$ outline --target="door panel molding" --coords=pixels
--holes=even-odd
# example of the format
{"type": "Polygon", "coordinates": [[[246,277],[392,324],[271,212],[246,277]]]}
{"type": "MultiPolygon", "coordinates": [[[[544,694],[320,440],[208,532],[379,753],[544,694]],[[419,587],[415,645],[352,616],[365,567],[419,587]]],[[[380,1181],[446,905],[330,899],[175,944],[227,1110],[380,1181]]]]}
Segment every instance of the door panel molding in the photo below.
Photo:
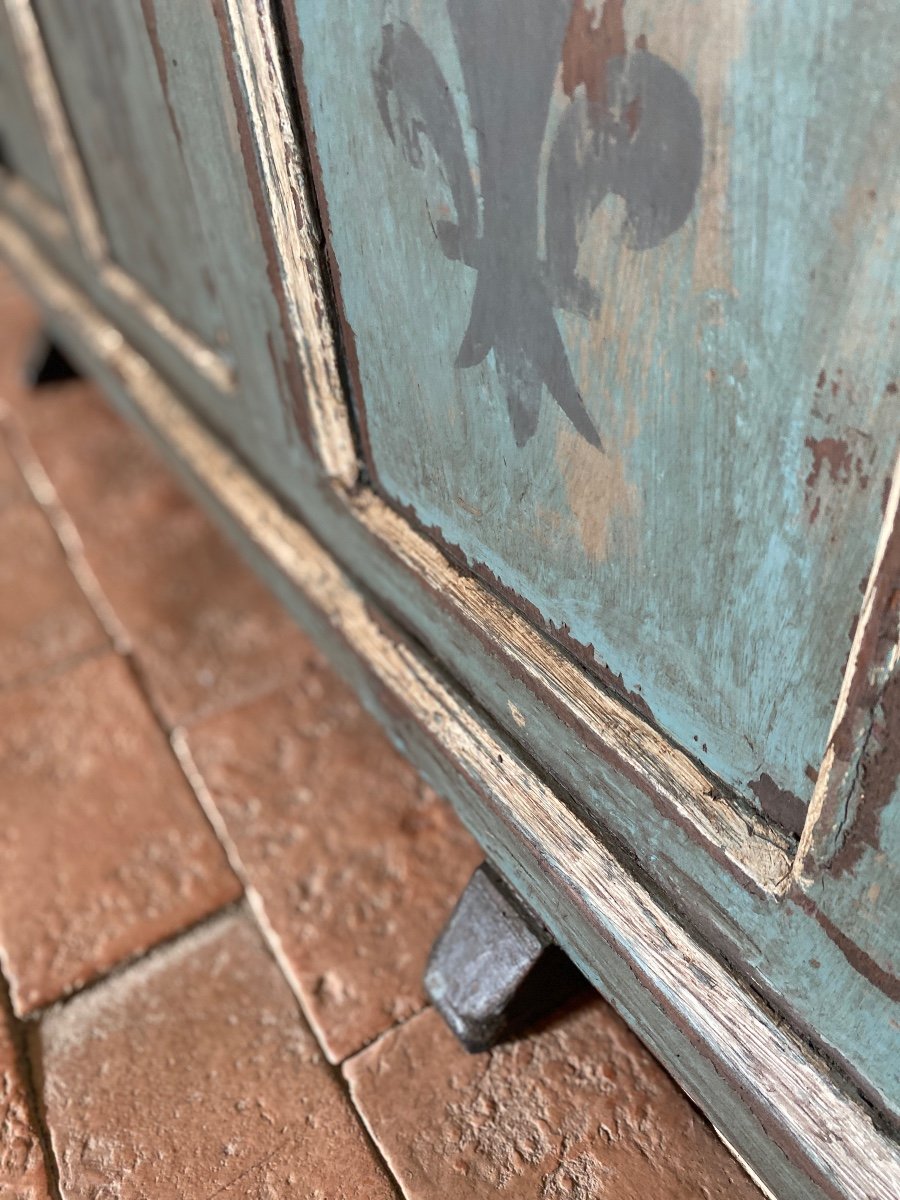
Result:
{"type": "Polygon", "coordinates": [[[188,481],[296,614],[330,649],[337,662],[429,780],[451,797],[472,832],[609,1001],[628,1019],[772,1194],[799,1200],[893,1200],[900,1177],[900,1148],[875,1126],[866,1108],[837,1084],[828,1066],[790,1033],[778,1018],[678,921],[581,819],[557,790],[535,773],[514,743],[482,715],[386,617],[325,549],[183,405],[154,369],[8,219],[0,217],[0,248],[52,316],[56,331],[127,413],[155,435],[188,481]]]}
{"type": "MultiPolygon", "coordinates": [[[[871,745],[877,710],[884,705],[889,689],[896,686],[900,661],[900,468],[899,454],[885,503],[885,515],[828,740],[828,745],[803,831],[794,868],[795,877],[807,887],[832,863],[837,853],[852,840],[864,822],[871,825],[870,808],[884,806],[889,796],[864,796],[861,785],[865,775],[865,762],[880,748],[871,745]]],[[[900,743],[898,715],[893,709],[886,719],[893,724],[879,740],[900,743]]]]}
{"type": "MultiPolygon", "coordinates": [[[[328,472],[348,490],[348,502],[369,531],[472,625],[485,645],[506,658],[512,670],[524,676],[555,712],[603,755],[615,757],[624,773],[646,779],[647,788],[681,821],[691,825],[701,840],[750,883],[780,896],[806,875],[812,845],[824,845],[834,834],[835,815],[848,805],[853,783],[853,763],[847,763],[838,771],[833,742],[852,703],[859,718],[870,722],[879,695],[862,684],[874,667],[866,658],[875,595],[889,590],[898,573],[895,561],[884,553],[897,515],[900,458],[896,469],[877,551],[825,753],[817,771],[817,785],[799,844],[759,814],[651,725],[573,662],[556,642],[474,576],[463,594],[446,595],[441,569],[447,554],[392,502],[356,485],[358,463],[334,442],[329,451],[342,466],[328,472]],[[513,636],[514,652],[503,643],[513,636]]],[[[257,84],[253,120],[255,140],[269,149],[265,211],[284,270],[280,277],[294,311],[317,314],[340,302],[326,286],[324,266],[317,269],[305,249],[320,245],[307,232],[316,207],[299,168],[303,158],[285,94],[286,81],[271,68],[279,60],[277,31],[268,4],[251,11],[234,0],[223,0],[243,55],[244,78],[257,84]],[[272,140],[280,128],[288,170],[278,185],[272,184],[281,159],[272,152],[272,140]],[[296,210],[303,212],[304,261],[298,270],[296,210]],[[260,90],[260,62],[270,69],[260,90]]],[[[346,448],[350,434],[349,397],[322,392],[340,386],[336,372],[318,369],[310,378],[311,393],[340,433],[340,446],[346,448]]],[[[286,15],[296,73],[303,54],[292,11],[286,15]]],[[[891,665],[881,682],[885,686],[898,657],[896,629],[891,665]]],[[[334,335],[328,332],[325,349],[333,352],[334,335]]]]}
{"type": "Polygon", "coordinates": [[[233,364],[174,318],[150,292],[113,259],[85,169],[82,163],[31,0],[4,0],[25,76],[35,105],[45,141],[57,174],[77,239],[85,257],[93,266],[100,281],[118,302],[132,309],[159,336],[171,344],[184,359],[219,392],[228,393],[235,389],[235,373],[233,364]]]}
{"type": "Polygon", "coordinates": [[[275,269],[283,289],[288,324],[303,371],[314,449],[325,473],[344,488],[352,489],[358,481],[359,467],[353,433],[337,365],[334,337],[329,316],[330,300],[319,269],[320,250],[313,204],[304,180],[306,169],[302,147],[294,129],[293,116],[281,69],[281,44],[269,4],[248,5],[238,0],[217,0],[216,10],[227,55],[232,54],[237,71],[231,78],[236,109],[245,111],[249,127],[249,154],[253,156],[260,183],[255,192],[262,208],[261,223],[271,224],[271,245],[275,269]]]}

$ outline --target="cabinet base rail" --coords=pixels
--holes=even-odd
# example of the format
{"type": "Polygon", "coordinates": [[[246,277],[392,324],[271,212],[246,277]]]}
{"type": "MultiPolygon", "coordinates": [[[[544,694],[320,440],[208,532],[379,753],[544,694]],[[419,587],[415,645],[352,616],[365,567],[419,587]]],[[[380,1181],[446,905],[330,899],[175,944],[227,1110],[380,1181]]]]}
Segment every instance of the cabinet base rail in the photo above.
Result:
{"type": "Polygon", "coordinates": [[[13,221],[0,214],[0,251],[44,309],[56,335],[76,362],[96,378],[118,408],[151,435],[192,489],[299,621],[305,625],[430,784],[447,796],[490,860],[574,963],[656,1054],[766,1191],[782,1200],[895,1200],[900,1193],[900,1145],[873,1121],[871,1112],[800,1036],[789,1028],[642,883],[554,789],[532,770],[520,748],[488,720],[378,608],[338,561],[192,413],[157,371],[61,272],[13,221]]]}

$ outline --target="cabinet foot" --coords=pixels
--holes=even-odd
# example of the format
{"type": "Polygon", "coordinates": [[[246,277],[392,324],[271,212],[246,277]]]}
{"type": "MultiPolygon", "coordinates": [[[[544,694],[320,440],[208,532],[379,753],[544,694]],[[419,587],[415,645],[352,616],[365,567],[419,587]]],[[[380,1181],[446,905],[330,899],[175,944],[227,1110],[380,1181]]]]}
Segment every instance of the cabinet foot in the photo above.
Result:
{"type": "Polygon", "coordinates": [[[69,381],[80,378],[81,374],[46,330],[40,330],[26,360],[24,371],[26,384],[36,391],[45,386],[69,381]]]}
{"type": "Polygon", "coordinates": [[[433,947],[425,973],[425,988],[429,998],[464,1047],[472,1053],[486,1050],[549,1013],[572,995],[588,988],[586,980],[509,887],[489,865],[483,863],[475,872],[433,947]]]}

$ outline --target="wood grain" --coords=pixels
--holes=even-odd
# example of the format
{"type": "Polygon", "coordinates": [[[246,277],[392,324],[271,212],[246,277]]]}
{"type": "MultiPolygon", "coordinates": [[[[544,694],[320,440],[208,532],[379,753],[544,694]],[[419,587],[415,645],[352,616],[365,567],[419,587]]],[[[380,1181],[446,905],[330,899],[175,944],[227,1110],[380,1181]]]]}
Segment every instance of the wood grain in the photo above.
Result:
{"type": "Polygon", "coordinates": [[[376,610],[325,550],[184,408],[159,376],[5,219],[0,224],[3,250],[52,310],[60,332],[134,415],[158,432],[180,466],[252,558],[275,566],[280,593],[324,641],[399,742],[442,790],[449,790],[458,808],[487,851],[609,999],[638,1030],[774,1194],[808,1200],[842,1196],[856,1200],[892,1200],[900,1186],[900,1155],[895,1144],[874,1127],[866,1111],[836,1085],[830,1072],[643,887],[553,789],[532,772],[508,738],[490,726],[376,610]]]}
{"type": "MultiPolygon", "coordinates": [[[[383,496],[598,674],[742,797],[799,833],[825,747],[860,601],[880,532],[882,494],[897,452],[897,405],[889,389],[899,373],[896,282],[898,173],[890,135],[900,119],[894,43],[900,12],[889,0],[818,0],[802,9],[778,3],[543,3],[358,5],[294,0],[309,135],[321,170],[320,202],[327,221],[355,377],[354,403],[369,446],[368,468],[383,496]],[[499,300],[493,293],[494,258],[531,264],[557,285],[559,208],[585,184],[575,167],[553,180],[561,130],[623,72],[643,72],[652,58],[660,75],[675,71],[699,104],[703,128],[702,170],[693,205],[682,224],[653,246],[641,241],[631,193],[619,179],[585,222],[569,287],[543,325],[547,345],[558,335],[602,452],[544,385],[533,432],[519,446],[509,396],[528,391],[510,359],[508,322],[529,288],[511,278],[499,300]],[[490,216],[498,189],[513,226],[521,192],[535,190],[532,237],[512,252],[490,216]],[[553,86],[541,112],[532,112],[519,70],[553,86]],[[507,13],[504,39],[469,35],[507,13]],[[541,54],[558,41],[557,72],[551,79],[541,54]],[[495,109],[507,115],[506,137],[492,134],[495,109]]],[[[652,120],[648,84],[641,121],[652,120]]]]}
{"type": "Polygon", "coordinates": [[[268,5],[249,6],[237,0],[222,0],[252,134],[252,143],[265,195],[266,215],[272,226],[274,252],[285,295],[294,347],[300,356],[317,453],[327,474],[346,487],[353,487],[359,474],[355,447],[337,369],[333,336],[328,314],[329,307],[318,266],[319,252],[301,155],[280,67],[280,45],[268,5]]]}

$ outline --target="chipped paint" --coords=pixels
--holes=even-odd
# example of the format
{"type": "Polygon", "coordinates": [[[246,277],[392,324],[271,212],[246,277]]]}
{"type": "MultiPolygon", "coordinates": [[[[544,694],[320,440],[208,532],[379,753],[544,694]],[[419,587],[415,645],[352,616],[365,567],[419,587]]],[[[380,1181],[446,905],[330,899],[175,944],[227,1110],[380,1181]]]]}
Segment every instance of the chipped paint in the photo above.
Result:
{"type": "Polygon", "coordinates": [[[637,536],[636,532],[640,514],[640,492],[636,483],[628,478],[627,461],[624,449],[635,435],[626,429],[621,450],[609,437],[607,454],[601,459],[587,450],[583,442],[564,427],[559,428],[555,454],[556,462],[564,481],[568,503],[568,525],[573,527],[584,551],[591,562],[602,562],[606,557],[614,536],[617,551],[627,554],[636,550],[637,536]]]}
{"type": "MultiPolygon", "coordinates": [[[[860,597],[855,583],[869,568],[878,536],[880,499],[897,434],[884,386],[898,374],[889,263],[897,251],[889,173],[893,62],[887,29],[900,33],[900,14],[879,0],[871,7],[835,0],[816,8],[817,36],[809,37],[809,14],[796,4],[674,5],[548,0],[535,24],[519,6],[519,35],[565,13],[539,166],[537,232],[528,249],[541,262],[561,261],[573,303],[552,307],[576,391],[605,448],[593,464],[575,445],[572,422],[544,392],[532,428],[510,422],[507,385],[495,348],[470,367],[457,364],[483,271],[445,253],[436,222],[460,222],[441,160],[420,132],[421,167],[413,172],[386,132],[371,79],[382,54],[384,23],[412,25],[433,57],[456,109],[476,199],[499,186],[486,177],[477,139],[490,131],[478,119],[456,25],[445,5],[394,0],[371,16],[340,0],[325,13],[310,0],[294,0],[307,49],[303,72],[347,320],[355,334],[358,408],[369,438],[369,468],[378,492],[617,690],[650,706],[661,729],[753,804],[750,782],[766,775],[805,804],[814,787],[804,768],[821,762],[860,597]],[[552,149],[571,123],[590,147],[590,111],[619,118],[619,147],[637,145],[648,127],[649,105],[627,119],[618,89],[648,56],[671,65],[698,99],[703,123],[702,171],[696,199],[680,227],[656,246],[637,250],[626,202],[614,189],[576,219],[575,251],[553,220],[552,149]],[[814,465],[805,439],[843,439],[853,454],[851,486],[837,487],[825,461],[808,502],[806,481],[814,465]],[[845,239],[834,237],[833,217],[848,205],[851,188],[868,199],[845,239]],[[839,366],[853,386],[836,400],[816,396],[816,376],[836,377],[839,366]],[[362,202],[371,219],[353,220],[362,202]]],[[[506,85],[509,72],[502,54],[480,70],[488,88],[506,85]]]]}
{"type": "Polygon", "coordinates": [[[759,801],[762,811],[784,829],[796,835],[801,833],[806,813],[806,805],[799,797],[786,789],[780,788],[768,774],[764,772],[756,779],[750,782],[749,787],[759,801]]]}
{"type": "Polygon", "coordinates": [[[608,100],[608,68],[611,59],[624,56],[626,52],[624,17],[624,0],[601,0],[599,11],[591,11],[587,0],[574,0],[562,48],[562,87],[567,96],[572,97],[579,86],[583,84],[588,101],[607,107],[608,100]]]}

